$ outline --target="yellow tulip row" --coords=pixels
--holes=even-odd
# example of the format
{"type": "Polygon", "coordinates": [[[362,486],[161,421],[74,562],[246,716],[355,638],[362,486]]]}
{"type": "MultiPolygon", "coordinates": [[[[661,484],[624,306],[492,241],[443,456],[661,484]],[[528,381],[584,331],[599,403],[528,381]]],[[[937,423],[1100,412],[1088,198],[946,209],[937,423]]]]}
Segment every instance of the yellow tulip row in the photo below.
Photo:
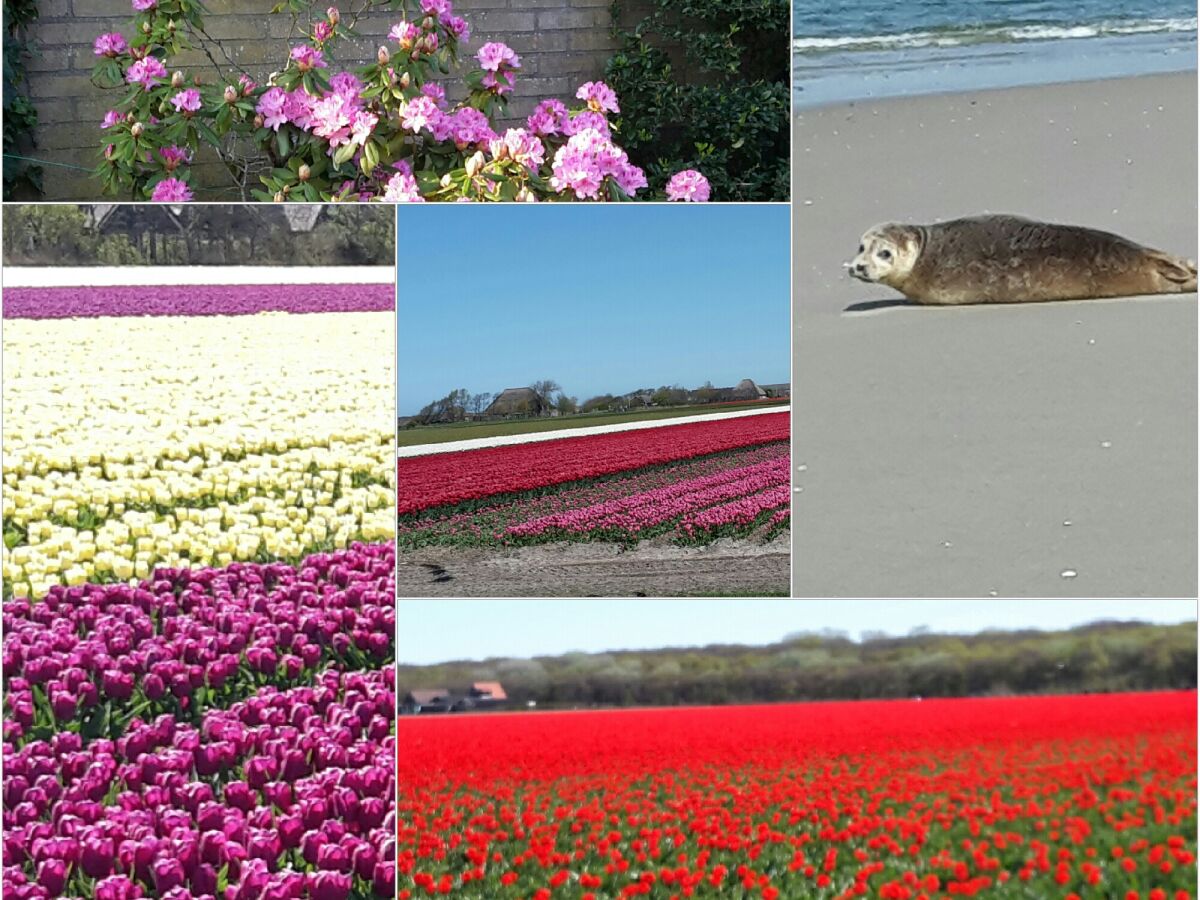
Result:
{"type": "Polygon", "coordinates": [[[393,451],[393,319],[390,313],[271,314],[253,316],[9,320],[5,326],[4,581],[14,596],[41,596],[54,585],[144,578],[156,567],[227,565],[235,561],[297,558],[313,550],[345,547],[354,540],[387,541],[394,536],[395,474],[393,451]]]}

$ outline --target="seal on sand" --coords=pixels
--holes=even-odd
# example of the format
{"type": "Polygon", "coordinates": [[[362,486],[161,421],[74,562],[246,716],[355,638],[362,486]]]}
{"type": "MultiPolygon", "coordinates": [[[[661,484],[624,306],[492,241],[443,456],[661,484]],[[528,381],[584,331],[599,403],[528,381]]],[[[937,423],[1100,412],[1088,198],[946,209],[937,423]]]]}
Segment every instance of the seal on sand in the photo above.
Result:
{"type": "Polygon", "coordinates": [[[1045,223],[1009,215],[986,215],[921,226],[891,223],[876,226],[866,231],[853,261],[845,264],[852,278],[890,286],[917,304],[929,305],[1035,302],[1194,292],[1198,289],[1196,263],[1133,242],[1117,235],[1089,228],[1045,223]]]}

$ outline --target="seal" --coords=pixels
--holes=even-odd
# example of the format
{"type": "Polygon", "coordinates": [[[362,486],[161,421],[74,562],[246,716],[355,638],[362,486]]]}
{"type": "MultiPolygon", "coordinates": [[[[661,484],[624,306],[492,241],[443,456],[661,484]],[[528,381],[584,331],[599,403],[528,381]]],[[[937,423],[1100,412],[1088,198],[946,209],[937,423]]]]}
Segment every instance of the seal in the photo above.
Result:
{"type": "Polygon", "coordinates": [[[846,265],[851,278],[889,286],[919,305],[938,305],[1037,302],[1196,292],[1197,270],[1195,262],[1146,247],[1114,234],[1090,228],[1045,223],[1011,215],[985,215],[926,225],[887,223],[870,228],[863,236],[856,257],[846,265]]]}

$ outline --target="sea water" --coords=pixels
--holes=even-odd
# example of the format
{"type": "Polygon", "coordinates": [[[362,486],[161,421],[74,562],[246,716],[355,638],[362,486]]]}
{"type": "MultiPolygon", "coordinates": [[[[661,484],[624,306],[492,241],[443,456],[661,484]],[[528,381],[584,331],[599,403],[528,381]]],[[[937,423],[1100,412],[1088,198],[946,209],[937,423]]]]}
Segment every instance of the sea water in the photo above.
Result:
{"type": "Polygon", "coordinates": [[[1196,70],[1196,6],[1192,0],[990,0],[923,0],[897,3],[893,0],[793,0],[793,68],[796,106],[808,106],[862,99],[1192,70],[1196,70]]]}

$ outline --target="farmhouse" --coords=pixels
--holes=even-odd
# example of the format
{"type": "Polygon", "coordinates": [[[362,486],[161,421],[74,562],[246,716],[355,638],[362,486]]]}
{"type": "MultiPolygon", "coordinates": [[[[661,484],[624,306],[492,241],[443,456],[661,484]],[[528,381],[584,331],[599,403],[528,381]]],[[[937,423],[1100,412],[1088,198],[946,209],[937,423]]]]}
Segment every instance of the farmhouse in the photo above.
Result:
{"type": "Polygon", "coordinates": [[[401,704],[401,710],[410,714],[435,713],[449,712],[453,704],[450,692],[442,687],[433,689],[418,689],[410,691],[406,694],[401,704]]]}
{"type": "Polygon", "coordinates": [[[415,689],[408,692],[401,703],[401,712],[407,714],[422,714],[456,712],[493,709],[500,707],[507,703],[507,695],[502,685],[498,682],[474,682],[463,692],[452,692],[442,688],[432,689],[415,689]]]}
{"type": "Polygon", "coordinates": [[[790,398],[790,383],[780,383],[778,384],[766,384],[760,386],[766,393],[769,398],[790,398]]]}
{"type": "Polygon", "coordinates": [[[547,401],[531,388],[527,387],[507,388],[496,396],[484,412],[484,417],[510,418],[549,415],[552,407],[547,401]]]}

